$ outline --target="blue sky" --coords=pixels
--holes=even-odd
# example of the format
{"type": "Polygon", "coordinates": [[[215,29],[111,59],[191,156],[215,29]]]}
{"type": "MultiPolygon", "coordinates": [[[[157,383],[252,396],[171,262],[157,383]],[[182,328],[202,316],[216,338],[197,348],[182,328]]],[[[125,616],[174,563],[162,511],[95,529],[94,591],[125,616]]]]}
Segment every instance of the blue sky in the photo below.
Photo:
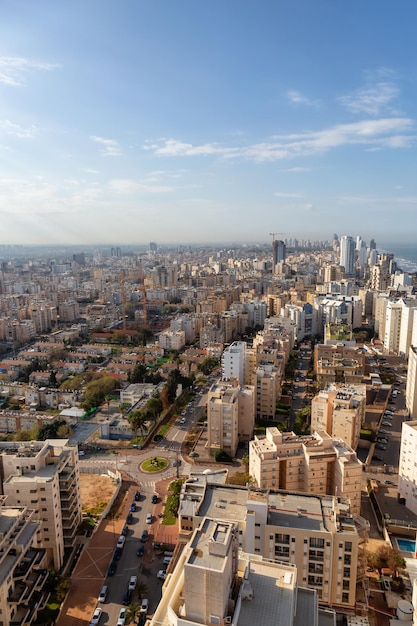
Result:
{"type": "Polygon", "coordinates": [[[248,1],[150,0],[2,0],[0,27],[0,243],[90,243],[270,241],[269,232],[282,232],[284,237],[327,239],[335,232],[386,241],[415,241],[417,226],[417,79],[415,26],[417,15],[416,0],[405,0],[401,3],[321,0],[248,1]]]}

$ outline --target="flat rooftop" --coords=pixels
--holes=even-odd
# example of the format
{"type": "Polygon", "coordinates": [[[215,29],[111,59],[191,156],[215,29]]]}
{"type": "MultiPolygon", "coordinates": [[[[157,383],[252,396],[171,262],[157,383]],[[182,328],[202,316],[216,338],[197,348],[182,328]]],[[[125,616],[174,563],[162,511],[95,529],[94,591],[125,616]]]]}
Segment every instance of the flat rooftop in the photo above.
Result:
{"type": "MultiPolygon", "coordinates": [[[[248,581],[253,591],[253,596],[251,600],[243,600],[238,620],[238,626],[252,626],[257,623],[263,626],[292,626],[294,614],[296,587],[296,569],[291,567],[263,560],[256,560],[251,554],[248,581]]],[[[310,619],[314,612],[314,605],[310,603],[308,614],[310,619]]],[[[308,619],[305,624],[309,623],[308,619]]]]}
{"type": "Polygon", "coordinates": [[[332,508],[332,499],[327,499],[320,496],[309,496],[305,494],[283,493],[269,493],[269,524],[279,526],[297,529],[305,529],[311,531],[328,531],[336,528],[332,508]]]}
{"type": "Polygon", "coordinates": [[[199,512],[199,516],[204,517],[209,517],[213,519],[221,518],[231,521],[243,521],[246,519],[247,509],[248,491],[244,489],[208,485],[206,491],[204,499],[199,512]]]}

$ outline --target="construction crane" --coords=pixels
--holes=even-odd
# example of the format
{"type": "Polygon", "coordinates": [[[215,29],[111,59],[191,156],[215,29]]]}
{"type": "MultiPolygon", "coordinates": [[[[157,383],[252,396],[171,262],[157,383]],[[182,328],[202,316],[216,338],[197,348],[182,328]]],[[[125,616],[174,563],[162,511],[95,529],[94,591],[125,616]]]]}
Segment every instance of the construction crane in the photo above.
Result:
{"type": "Polygon", "coordinates": [[[275,235],[282,235],[286,233],[283,232],[273,232],[268,234],[271,236],[272,236],[272,244],[274,244],[275,239],[275,235]]]}

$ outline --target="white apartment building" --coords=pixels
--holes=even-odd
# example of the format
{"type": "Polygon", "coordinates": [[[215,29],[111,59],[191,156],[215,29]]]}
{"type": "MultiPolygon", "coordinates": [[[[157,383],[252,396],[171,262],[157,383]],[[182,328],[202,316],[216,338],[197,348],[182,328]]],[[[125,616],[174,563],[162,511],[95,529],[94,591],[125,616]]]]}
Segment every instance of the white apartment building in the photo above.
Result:
{"type": "Polygon", "coordinates": [[[405,499],[405,506],[414,513],[417,514],[417,464],[416,460],[417,456],[417,420],[407,422],[403,422],[402,427],[398,479],[398,497],[405,499]]]}
{"type": "Polygon", "coordinates": [[[171,321],[170,326],[170,330],[175,331],[185,331],[185,343],[190,344],[194,342],[196,337],[196,322],[194,317],[187,315],[182,315],[171,321]]]}
{"type": "MultiPolygon", "coordinates": [[[[189,540],[205,518],[231,523],[237,526],[239,548],[247,553],[275,562],[284,563],[297,569],[297,584],[314,590],[321,604],[334,607],[353,608],[355,603],[359,544],[365,536],[367,522],[356,515],[353,519],[348,503],[340,498],[282,491],[271,492],[218,484],[210,482],[210,475],[193,475],[183,486],[180,501],[179,515],[180,521],[180,540],[189,540]]],[[[306,616],[302,624],[311,624],[306,616]]]]}
{"type": "Polygon", "coordinates": [[[8,506],[4,503],[6,499],[3,495],[0,499],[0,624],[6,626],[29,625],[37,620],[38,611],[44,608],[50,594],[43,589],[48,576],[47,566],[48,562],[46,550],[39,546],[38,535],[40,523],[32,511],[23,506],[15,507],[8,506]]]}
{"type": "Polygon", "coordinates": [[[262,437],[255,436],[249,445],[249,474],[256,485],[262,489],[282,489],[320,495],[339,495],[350,499],[352,513],[360,513],[362,465],[352,448],[340,440],[332,437],[325,432],[315,432],[311,435],[298,436],[291,432],[281,433],[277,427],[266,428],[266,435],[262,437]]]}
{"type": "Polygon", "coordinates": [[[255,391],[253,386],[247,385],[239,385],[234,378],[232,382],[220,381],[212,385],[208,394],[207,407],[207,423],[208,447],[212,453],[218,450],[222,450],[231,456],[235,456],[239,441],[249,441],[253,434],[255,415],[255,391]]]}
{"type": "Polygon", "coordinates": [[[157,385],[150,383],[132,383],[120,391],[120,404],[132,407],[137,404],[142,402],[145,403],[159,391],[162,391],[164,383],[157,385]]]}
{"type": "Polygon", "coordinates": [[[180,351],[186,344],[186,336],[185,331],[181,330],[175,331],[171,330],[167,330],[160,333],[158,338],[158,342],[159,346],[165,350],[175,350],[180,351]]]}
{"type": "Polygon", "coordinates": [[[281,381],[281,371],[273,366],[268,364],[256,368],[252,375],[252,383],[256,391],[256,417],[264,419],[275,419],[276,411],[276,404],[280,397],[281,381]]]}
{"type": "Polygon", "coordinates": [[[417,345],[410,346],[409,352],[407,377],[405,395],[405,401],[409,416],[413,419],[417,419],[417,345]]]}
{"type": "Polygon", "coordinates": [[[228,380],[233,378],[238,381],[240,385],[245,384],[245,377],[246,355],[247,346],[246,342],[240,341],[235,341],[224,350],[222,357],[222,380],[228,380]]]}
{"type": "Polygon", "coordinates": [[[79,474],[78,449],[68,444],[68,440],[59,439],[36,442],[0,442],[0,471],[3,478],[2,490],[9,503],[15,506],[25,506],[34,510],[36,519],[41,522],[38,534],[39,545],[45,549],[49,562],[56,570],[63,566],[64,550],[75,545],[77,531],[82,519],[79,474]]]}
{"type": "Polygon", "coordinates": [[[366,404],[366,385],[358,385],[329,384],[314,397],[311,404],[311,429],[318,432],[325,431],[333,437],[342,440],[355,451],[359,442],[361,426],[365,418],[366,404]]]}
{"type": "Polygon", "coordinates": [[[238,538],[237,526],[232,522],[207,519],[202,519],[200,525],[178,557],[175,568],[169,573],[163,587],[162,598],[148,626],[205,626],[209,624],[245,626],[251,626],[255,621],[267,626],[295,626],[300,623],[321,626],[336,626],[335,613],[328,609],[318,609],[318,593],[297,584],[297,569],[293,565],[272,562],[259,555],[245,553],[237,550],[238,538]]]}

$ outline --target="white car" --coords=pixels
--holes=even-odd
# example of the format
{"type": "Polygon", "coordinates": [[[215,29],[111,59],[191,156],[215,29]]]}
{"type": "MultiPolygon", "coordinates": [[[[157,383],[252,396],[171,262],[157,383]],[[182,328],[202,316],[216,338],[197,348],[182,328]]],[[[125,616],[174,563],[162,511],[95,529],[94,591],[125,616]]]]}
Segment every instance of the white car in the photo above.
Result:
{"type": "Polygon", "coordinates": [[[165,570],[161,569],[162,570],[159,570],[157,574],[157,578],[161,580],[165,580],[166,576],[166,574],[165,570]]]}
{"type": "Polygon", "coordinates": [[[128,608],[122,608],[119,613],[118,619],[117,622],[117,626],[124,626],[126,621],[127,609],[128,608]]]}
{"type": "Polygon", "coordinates": [[[99,607],[97,607],[94,612],[90,622],[90,626],[95,626],[99,623],[102,613],[102,609],[99,607]]]}
{"type": "Polygon", "coordinates": [[[149,605],[149,600],[146,598],[142,598],[140,612],[145,613],[147,613],[149,605]]]}
{"type": "Polygon", "coordinates": [[[184,424],[186,422],[186,418],[184,417],[182,417],[179,422],[180,424],[184,424]]]}
{"type": "Polygon", "coordinates": [[[146,518],[146,522],[147,524],[151,524],[152,522],[152,515],[151,513],[147,513],[146,518]]]}
{"type": "Polygon", "coordinates": [[[137,576],[133,575],[130,578],[128,585],[128,589],[133,591],[135,589],[137,582],[137,576]]]}

